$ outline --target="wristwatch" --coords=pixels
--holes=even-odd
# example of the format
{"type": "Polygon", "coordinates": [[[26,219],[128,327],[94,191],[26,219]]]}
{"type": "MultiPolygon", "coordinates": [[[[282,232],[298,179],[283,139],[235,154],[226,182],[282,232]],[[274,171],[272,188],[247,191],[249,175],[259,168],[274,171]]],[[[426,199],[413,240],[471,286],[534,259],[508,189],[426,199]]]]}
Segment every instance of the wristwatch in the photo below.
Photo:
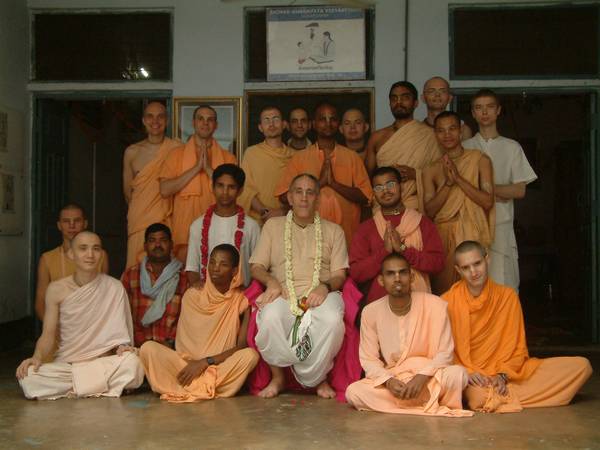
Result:
{"type": "Polygon", "coordinates": [[[209,366],[210,365],[215,365],[216,363],[216,362],[213,357],[207,357],[206,360],[209,366]]]}
{"type": "Polygon", "coordinates": [[[401,242],[400,247],[400,252],[403,253],[407,248],[407,246],[403,243],[405,242],[401,242]]]}

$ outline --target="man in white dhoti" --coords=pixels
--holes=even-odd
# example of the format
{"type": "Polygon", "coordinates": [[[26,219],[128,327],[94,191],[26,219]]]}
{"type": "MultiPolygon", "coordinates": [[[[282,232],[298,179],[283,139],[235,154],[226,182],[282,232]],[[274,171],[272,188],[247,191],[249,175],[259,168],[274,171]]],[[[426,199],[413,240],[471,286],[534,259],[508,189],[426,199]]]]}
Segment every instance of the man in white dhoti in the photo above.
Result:
{"type": "Polygon", "coordinates": [[[513,226],[514,214],[514,199],[523,199],[526,192],[526,185],[536,180],[537,176],[531,167],[520,144],[513,140],[499,135],[497,128],[497,119],[501,112],[501,108],[498,96],[490,89],[481,89],[473,98],[471,102],[472,114],[479,126],[479,132],[473,137],[461,143],[465,149],[479,149],[490,157],[493,165],[495,186],[494,191],[496,198],[495,208],[496,212],[495,238],[490,250],[491,262],[489,270],[490,277],[500,284],[509,286],[518,291],[519,283],[519,272],[517,244],[513,226]]]}
{"type": "Polygon", "coordinates": [[[120,281],[107,275],[98,273],[97,265],[102,253],[101,241],[95,233],[83,231],[72,240],[69,256],[75,261],[76,270],[73,275],[51,283],[47,291],[42,335],[37,341],[34,356],[23,361],[17,369],[16,375],[26,397],[30,399],[56,399],[64,397],[119,397],[124,389],[135,389],[143,382],[144,372],[132,344],[133,340],[132,320],[127,295],[120,281]],[[58,348],[52,362],[46,362],[51,358],[59,332],[58,348]]]}
{"type": "Polygon", "coordinates": [[[256,345],[263,359],[271,366],[272,380],[259,394],[263,398],[276,397],[284,387],[283,367],[291,367],[296,380],[305,387],[316,387],[317,395],[324,398],[334,398],[335,392],[328,383],[326,378],[333,365],[334,359],[342,344],[344,333],[344,304],[340,291],[346,278],[348,259],[344,233],[340,226],[320,218],[316,210],[319,193],[319,184],[316,178],[308,174],[300,174],[293,179],[287,193],[287,199],[292,208],[286,217],[274,217],[266,222],[257,246],[250,260],[252,277],[266,286],[266,290],[257,300],[258,305],[256,345]]]}

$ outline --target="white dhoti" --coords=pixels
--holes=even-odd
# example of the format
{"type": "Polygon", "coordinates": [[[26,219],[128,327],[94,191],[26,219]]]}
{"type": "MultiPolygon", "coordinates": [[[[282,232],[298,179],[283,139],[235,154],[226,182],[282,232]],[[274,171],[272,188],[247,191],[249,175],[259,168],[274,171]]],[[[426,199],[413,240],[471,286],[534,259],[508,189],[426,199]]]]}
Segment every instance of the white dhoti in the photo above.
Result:
{"type": "Polygon", "coordinates": [[[496,224],[495,233],[495,238],[490,250],[490,262],[489,275],[496,283],[509,286],[518,291],[520,279],[519,274],[518,255],[517,244],[512,222],[505,222],[500,224],[496,224]]]}
{"type": "Polygon", "coordinates": [[[307,357],[301,361],[294,348],[290,344],[290,335],[293,329],[296,317],[291,313],[288,301],[280,297],[260,309],[257,316],[258,332],[256,336],[256,345],[262,357],[268,364],[279,367],[292,367],[292,371],[297,381],[305,387],[315,387],[326,379],[327,374],[333,367],[334,359],[341,347],[345,333],[344,318],[344,303],[339,291],[329,293],[322,305],[310,309],[310,324],[307,331],[311,342],[311,350],[307,357]]]}
{"type": "Polygon", "coordinates": [[[114,355],[96,358],[90,361],[74,363],[60,362],[53,362],[42,364],[36,373],[30,365],[27,377],[18,381],[27,399],[50,400],[66,397],[119,397],[124,389],[135,389],[142,384],[144,377],[144,371],[137,355],[131,352],[125,352],[122,356],[114,355]]]}

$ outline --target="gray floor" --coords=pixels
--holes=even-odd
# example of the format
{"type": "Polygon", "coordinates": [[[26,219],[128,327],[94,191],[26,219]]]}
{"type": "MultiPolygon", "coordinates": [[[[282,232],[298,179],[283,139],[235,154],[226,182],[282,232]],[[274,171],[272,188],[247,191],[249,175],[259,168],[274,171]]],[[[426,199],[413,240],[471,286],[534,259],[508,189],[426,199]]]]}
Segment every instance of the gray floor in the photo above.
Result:
{"type": "Polygon", "coordinates": [[[161,401],[151,392],[147,391],[115,399],[90,399],[37,402],[24,400],[13,377],[15,365],[22,355],[17,353],[3,353],[0,359],[0,448],[120,449],[207,448],[240,449],[293,449],[434,448],[457,449],[600,449],[600,376],[595,373],[571,406],[529,410],[517,414],[495,415],[476,414],[473,418],[454,419],[388,415],[355,411],[345,404],[309,396],[285,394],[274,400],[263,400],[246,395],[231,399],[222,399],[195,404],[169,404],[161,401]]]}

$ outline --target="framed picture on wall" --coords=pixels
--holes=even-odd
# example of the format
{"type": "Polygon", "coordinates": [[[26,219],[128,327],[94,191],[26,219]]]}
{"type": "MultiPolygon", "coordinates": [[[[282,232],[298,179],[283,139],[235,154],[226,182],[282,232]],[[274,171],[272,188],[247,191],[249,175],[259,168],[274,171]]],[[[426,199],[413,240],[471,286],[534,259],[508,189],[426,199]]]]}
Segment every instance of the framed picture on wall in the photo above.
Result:
{"type": "Polygon", "coordinates": [[[175,97],[173,107],[173,136],[185,143],[194,134],[193,121],[193,115],[194,111],[198,106],[205,105],[211,106],[217,112],[217,128],[213,136],[222,148],[236,155],[239,162],[241,159],[241,146],[240,139],[242,135],[242,120],[241,97],[175,97]]]}
{"type": "MultiPolygon", "coordinates": [[[[259,143],[264,139],[258,128],[260,112],[265,106],[275,106],[281,110],[283,117],[287,122],[291,110],[301,107],[307,111],[309,118],[312,118],[314,110],[319,104],[326,102],[332,104],[338,111],[340,121],[345,111],[352,108],[359,109],[364,114],[365,118],[371,125],[372,130],[375,122],[374,111],[374,90],[370,88],[353,88],[349,89],[273,90],[250,90],[245,92],[245,101],[246,109],[245,113],[246,147],[259,143]]],[[[308,134],[309,139],[314,142],[315,136],[312,130],[308,134]]],[[[284,134],[284,141],[290,137],[287,130],[284,134]]],[[[341,144],[341,136],[338,132],[338,140],[341,144]]]]}
{"type": "Polygon", "coordinates": [[[290,7],[268,8],[266,17],[267,23],[267,81],[342,80],[366,79],[366,73],[365,11],[361,9],[336,6],[304,6],[302,7],[290,7]]]}

